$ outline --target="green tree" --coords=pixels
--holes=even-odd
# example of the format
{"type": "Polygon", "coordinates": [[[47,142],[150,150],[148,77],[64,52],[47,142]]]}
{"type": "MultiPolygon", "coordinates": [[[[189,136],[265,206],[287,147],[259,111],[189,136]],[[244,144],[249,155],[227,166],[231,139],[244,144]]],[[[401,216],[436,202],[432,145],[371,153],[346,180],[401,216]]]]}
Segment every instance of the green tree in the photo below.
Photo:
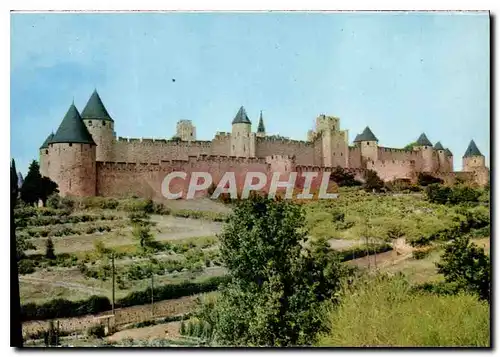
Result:
{"type": "Polygon", "coordinates": [[[460,289],[478,294],[481,299],[490,301],[490,288],[491,266],[490,257],[483,252],[485,251],[469,241],[469,236],[463,236],[457,238],[447,246],[441,258],[441,261],[436,264],[439,273],[444,275],[445,281],[453,284],[460,289]]]}
{"type": "Polygon", "coordinates": [[[362,187],[366,190],[379,192],[380,191],[384,188],[384,181],[381,180],[376,171],[372,170],[367,170],[365,173],[365,181],[362,187]]]}
{"type": "Polygon", "coordinates": [[[216,303],[212,302],[200,312],[199,317],[213,328],[212,334],[217,343],[228,345],[253,346],[282,346],[305,345],[313,343],[317,333],[325,330],[324,311],[327,301],[333,301],[336,292],[340,287],[340,282],[344,271],[335,253],[329,249],[328,243],[324,240],[310,241],[303,226],[304,214],[301,206],[285,200],[272,200],[254,194],[250,199],[238,203],[220,235],[220,255],[232,281],[222,289],[216,303]]]}
{"type": "Polygon", "coordinates": [[[40,169],[39,165],[37,161],[33,160],[29,168],[28,174],[27,174],[21,189],[21,199],[26,203],[30,205],[36,205],[40,199],[44,205],[51,194],[58,192],[57,188],[57,184],[52,181],[46,177],[42,177],[40,173],[40,169]]]}
{"type": "Polygon", "coordinates": [[[48,239],[46,242],[46,251],[45,255],[47,259],[51,259],[51,260],[56,258],[53,241],[51,240],[53,239],[49,238],[48,239]]]}
{"type": "Polygon", "coordinates": [[[362,183],[357,180],[356,181],[354,174],[350,172],[339,166],[338,166],[331,172],[330,179],[330,180],[335,182],[337,185],[341,187],[346,186],[360,186],[361,184],[362,183]]]}
{"type": "Polygon", "coordinates": [[[152,223],[149,215],[143,212],[134,212],[129,215],[129,220],[131,224],[132,228],[132,233],[133,237],[137,240],[141,249],[145,250],[153,250],[157,248],[157,243],[154,238],[154,236],[151,232],[151,228],[155,225],[153,221],[152,223]]]}
{"type": "Polygon", "coordinates": [[[418,143],[416,142],[412,142],[410,143],[403,148],[403,150],[412,151],[414,147],[418,145],[418,143]]]}

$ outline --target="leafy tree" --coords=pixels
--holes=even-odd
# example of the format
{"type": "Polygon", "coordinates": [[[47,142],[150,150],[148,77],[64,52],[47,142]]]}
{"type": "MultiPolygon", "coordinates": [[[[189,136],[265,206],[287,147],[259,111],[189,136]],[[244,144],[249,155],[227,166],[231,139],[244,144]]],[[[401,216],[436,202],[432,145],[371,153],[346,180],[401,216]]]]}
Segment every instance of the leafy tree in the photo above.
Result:
{"type": "Polygon", "coordinates": [[[459,288],[469,292],[477,293],[481,299],[490,300],[490,286],[491,268],[490,257],[483,252],[485,251],[471,242],[468,236],[457,237],[451,244],[449,244],[446,248],[440,262],[436,264],[439,273],[443,274],[446,282],[451,283],[459,288]]]}
{"type": "Polygon", "coordinates": [[[46,253],[45,255],[47,259],[51,259],[51,260],[56,258],[53,241],[52,240],[50,237],[46,242],[46,253]]]}
{"type": "Polygon", "coordinates": [[[257,346],[282,346],[305,345],[313,343],[317,333],[325,330],[324,311],[327,301],[335,300],[334,296],[340,287],[340,282],[344,271],[335,253],[329,249],[328,243],[324,240],[307,241],[307,233],[303,227],[304,217],[301,206],[286,200],[273,200],[253,194],[250,199],[239,202],[227,222],[220,237],[220,256],[229,273],[230,281],[221,291],[217,301],[205,306],[198,317],[210,325],[213,338],[219,343],[226,345],[257,346]]]}
{"type": "Polygon", "coordinates": [[[362,187],[366,190],[374,191],[378,192],[382,190],[384,187],[384,181],[380,179],[376,171],[372,170],[367,170],[365,173],[365,182],[362,187]]]}
{"type": "Polygon", "coordinates": [[[21,189],[21,199],[25,202],[30,205],[36,205],[39,200],[43,200],[42,201],[44,205],[51,194],[58,192],[57,188],[57,184],[52,181],[46,177],[42,177],[40,173],[40,169],[39,165],[37,161],[33,160],[29,168],[28,174],[27,174],[21,189]]]}
{"type": "Polygon", "coordinates": [[[420,173],[419,172],[417,181],[418,185],[423,186],[427,186],[433,184],[442,184],[444,181],[441,179],[433,176],[429,174],[424,173],[420,173]]]}
{"type": "Polygon", "coordinates": [[[449,187],[443,187],[438,184],[432,184],[427,186],[425,190],[427,197],[428,200],[433,203],[444,204],[445,204],[449,201],[450,195],[451,197],[453,190],[449,187]]]}
{"type": "Polygon", "coordinates": [[[183,140],[179,137],[180,136],[175,135],[169,140],[179,142],[183,140]]]}
{"type": "Polygon", "coordinates": [[[132,226],[132,234],[134,238],[138,241],[140,248],[145,251],[157,248],[157,244],[151,231],[151,227],[154,226],[154,222],[150,222],[150,216],[143,212],[134,212],[129,215],[129,220],[132,226]]]}
{"type": "Polygon", "coordinates": [[[356,181],[354,174],[346,170],[339,166],[337,166],[331,174],[330,176],[330,180],[334,181],[337,185],[341,187],[344,186],[360,186],[361,184],[362,183],[357,180],[356,181]]]}
{"type": "Polygon", "coordinates": [[[412,142],[410,143],[403,148],[403,150],[412,151],[415,146],[418,146],[418,143],[416,142],[412,142]]]}

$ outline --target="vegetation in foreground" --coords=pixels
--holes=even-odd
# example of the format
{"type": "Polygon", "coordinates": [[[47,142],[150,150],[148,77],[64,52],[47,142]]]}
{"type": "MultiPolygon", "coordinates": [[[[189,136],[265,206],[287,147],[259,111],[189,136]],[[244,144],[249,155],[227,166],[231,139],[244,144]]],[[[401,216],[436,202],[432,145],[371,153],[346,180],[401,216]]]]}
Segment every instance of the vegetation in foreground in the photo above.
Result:
{"type": "Polygon", "coordinates": [[[455,295],[441,295],[425,293],[415,293],[405,279],[400,276],[390,278],[379,276],[361,280],[352,286],[344,287],[340,305],[329,313],[330,331],[319,339],[318,346],[358,347],[380,347],[384,346],[403,347],[490,347],[490,310],[487,302],[478,300],[476,296],[462,293],[455,295]]]}

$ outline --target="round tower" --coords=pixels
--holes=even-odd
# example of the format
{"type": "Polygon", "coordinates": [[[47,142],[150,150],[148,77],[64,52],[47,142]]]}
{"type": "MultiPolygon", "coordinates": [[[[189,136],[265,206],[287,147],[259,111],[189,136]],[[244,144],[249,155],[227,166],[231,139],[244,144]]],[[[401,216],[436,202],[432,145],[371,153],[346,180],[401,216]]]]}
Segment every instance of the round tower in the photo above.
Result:
{"type": "Polygon", "coordinates": [[[251,122],[249,119],[243,106],[239,110],[234,119],[232,123],[231,142],[231,156],[246,157],[251,157],[251,144],[250,142],[253,137],[251,134],[251,122]]]}
{"type": "Polygon", "coordinates": [[[56,132],[52,138],[48,143],[50,156],[50,178],[58,184],[58,188],[62,196],[68,195],[84,197],[87,196],[95,196],[96,192],[96,144],[86,127],[76,107],[72,104],[69,109],[56,132]]]}
{"type": "Polygon", "coordinates": [[[452,152],[447,148],[445,149],[445,153],[447,164],[448,172],[452,172],[454,171],[453,156],[452,152]]]}
{"type": "Polygon", "coordinates": [[[354,144],[361,148],[361,154],[362,158],[366,160],[377,161],[378,159],[378,140],[369,127],[367,126],[361,134],[358,134],[354,140],[354,144]]]}
{"type": "Polygon", "coordinates": [[[474,171],[485,168],[485,157],[481,153],[475,143],[472,139],[462,159],[463,167],[463,171],[474,171]]]}
{"type": "Polygon", "coordinates": [[[94,90],[85,107],[81,115],[84,123],[97,146],[96,151],[96,161],[113,161],[113,147],[115,138],[114,129],[114,121],[109,114],[104,105],[96,89],[94,90]]]}
{"type": "Polygon", "coordinates": [[[444,172],[449,172],[448,161],[446,155],[445,150],[441,143],[439,141],[434,145],[434,149],[437,154],[438,164],[437,171],[444,172]]]}
{"type": "Polygon", "coordinates": [[[434,150],[433,145],[427,137],[425,133],[422,133],[416,142],[418,144],[414,146],[414,150],[420,151],[422,160],[420,171],[425,172],[432,172],[436,170],[435,163],[437,160],[437,154],[434,150]]]}
{"type": "Polygon", "coordinates": [[[52,139],[54,135],[53,131],[46,139],[43,143],[39,150],[40,173],[43,177],[49,177],[50,179],[50,162],[49,147],[49,143],[52,139]]]}

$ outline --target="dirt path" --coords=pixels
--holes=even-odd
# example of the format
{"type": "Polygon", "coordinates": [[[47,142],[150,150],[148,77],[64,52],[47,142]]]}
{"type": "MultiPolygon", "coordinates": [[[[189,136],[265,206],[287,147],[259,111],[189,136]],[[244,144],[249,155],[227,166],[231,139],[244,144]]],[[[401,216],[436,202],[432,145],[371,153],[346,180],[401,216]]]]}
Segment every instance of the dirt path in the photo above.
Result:
{"type": "Polygon", "coordinates": [[[106,338],[111,342],[118,342],[125,339],[144,340],[149,340],[162,338],[171,339],[176,339],[182,336],[179,333],[180,326],[180,322],[177,321],[164,324],[160,324],[152,326],[122,330],[106,338]]]}
{"type": "Polygon", "coordinates": [[[20,276],[19,279],[20,281],[25,283],[42,284],[47,284],[53,286],[59,287],[63,287],[80,291],[89,295],[92,295],[97,293],[107,295],[107,290],[93,287],[91,288],[85,285],[65,282],[61,281],[53,281],[45,279],[25,276],[20,276]]]}

